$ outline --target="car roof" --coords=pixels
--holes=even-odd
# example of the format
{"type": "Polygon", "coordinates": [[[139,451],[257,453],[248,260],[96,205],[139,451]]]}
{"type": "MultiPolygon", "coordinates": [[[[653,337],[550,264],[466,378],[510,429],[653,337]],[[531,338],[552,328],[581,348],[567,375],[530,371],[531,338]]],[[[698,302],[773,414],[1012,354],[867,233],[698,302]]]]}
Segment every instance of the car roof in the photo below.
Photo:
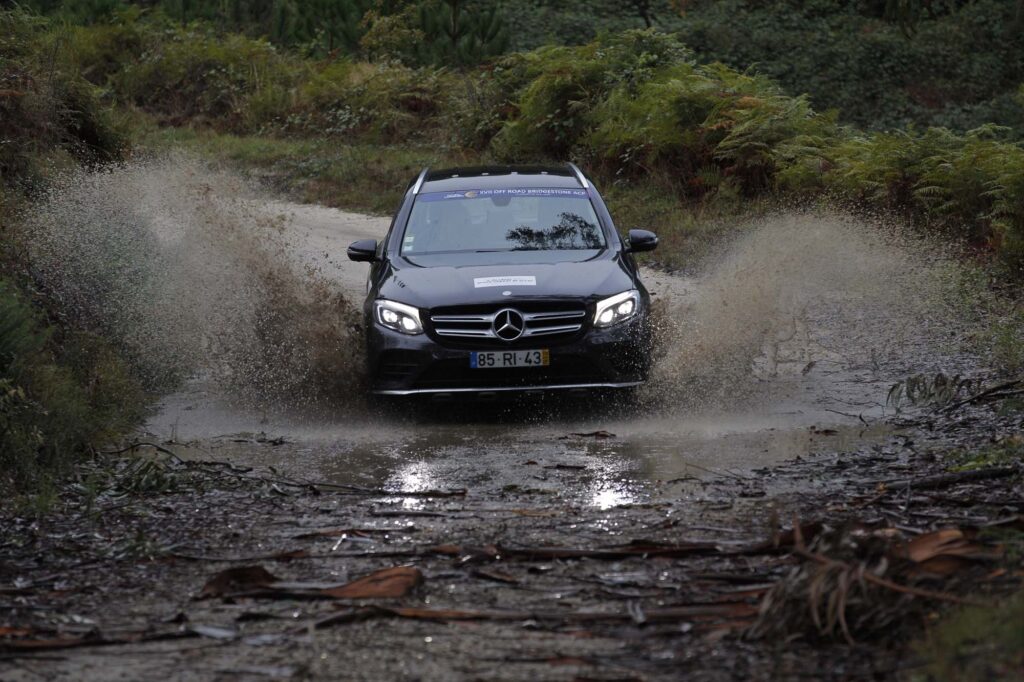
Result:
{"type": "Polygon", "coordinates": [[[578,188],[586,186],[577,173],[577,169],[569,164],[561,165],[501,165],[462,167],[443,169],[427,169],[422,175],[422,183],[419,192],[440,192],[477,189],[522,188],[578,188]]]}

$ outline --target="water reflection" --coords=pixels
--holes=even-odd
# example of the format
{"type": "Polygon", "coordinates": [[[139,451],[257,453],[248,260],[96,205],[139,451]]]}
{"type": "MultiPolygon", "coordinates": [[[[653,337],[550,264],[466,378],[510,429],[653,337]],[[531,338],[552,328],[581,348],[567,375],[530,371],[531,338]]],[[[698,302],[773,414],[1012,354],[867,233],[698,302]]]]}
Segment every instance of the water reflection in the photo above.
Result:
{"type": "Polygon", "coordinates": [[[535,229],[525,225],[517,226],[506,233],[506,240],[515,245],[515,249],[532,250],[548,250],[597,249],[603,247],[604,243],[596,224],[574,213],[563,212],[559,214],[559,222],[548,227],[535,229]]]}
{"type": "MultiPolygon", "coordinates": [[[[853,448],[886,439],[890,432],[884,425],[868,429],[862,424],[826,422],[818,415],[787,411],[749,414],[647,417],[610,412],[596,417],[592,409],[587,418],[574,413],[525,423],[521,413],[469,422],[465,419],[388,420],[322,423],[315,426],[298,423],[253,423],[251,430],[266,429],[265,438],[240,438],[238,433],[202,439],[193,452],[179,444],[189,436],[182,431],[175,450],[183,456],[225,459],[251,466],[271,466],[292,477],[412,492],[465,488],[470,496],[508,497],[510,505],[526,503],[544,504],[546,499],[604,509],[680,494],[679,481],[734,475],[798,456],[853,448]],[[602,431],[614,433],[610,438],[575,435],[602,431]]],[[[456,501],[397,495],[381,502],[406,508],[430,508],[456,501]]]]}

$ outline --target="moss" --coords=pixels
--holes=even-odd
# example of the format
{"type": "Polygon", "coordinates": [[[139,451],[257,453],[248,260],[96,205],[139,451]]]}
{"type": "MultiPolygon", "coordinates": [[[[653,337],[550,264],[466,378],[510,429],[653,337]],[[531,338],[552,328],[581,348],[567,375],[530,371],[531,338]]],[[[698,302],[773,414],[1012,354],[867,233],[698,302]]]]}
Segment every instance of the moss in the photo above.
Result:
{"type": "Polygon", "coordinates": [[[927,636],[914,647],[926,662],[924,673],[913,678],[938,682],[964,682],[1018,679],[1024,667],[1024,590],[989,608],[973,607],[960,609],[949,615],[928,632],[927,636]]]}
{"type": "Polygon", "coordinates": [[[955,451],[947,457],[947,461],[953,470],[962,471],[997,466],[1003,466],[1024,463],[1024,438],[1016,436],[1004,440],[997,445],[976,451],[955,451]]]}

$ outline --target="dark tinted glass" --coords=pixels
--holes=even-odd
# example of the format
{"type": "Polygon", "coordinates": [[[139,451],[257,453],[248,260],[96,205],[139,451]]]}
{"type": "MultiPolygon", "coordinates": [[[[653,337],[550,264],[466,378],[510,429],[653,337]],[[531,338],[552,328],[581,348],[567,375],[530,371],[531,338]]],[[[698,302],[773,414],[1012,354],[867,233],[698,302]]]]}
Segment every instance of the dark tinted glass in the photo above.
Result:
{"type": "Polygon", "coordinates": [[[582,189],[536,188],[518,188],[425,193],[417,197],[403,236],[401,253],[408,256],[436,253],[474,251],[560,250],[591,250],[605,248],[606,240],[586,191],[582,189]]]}

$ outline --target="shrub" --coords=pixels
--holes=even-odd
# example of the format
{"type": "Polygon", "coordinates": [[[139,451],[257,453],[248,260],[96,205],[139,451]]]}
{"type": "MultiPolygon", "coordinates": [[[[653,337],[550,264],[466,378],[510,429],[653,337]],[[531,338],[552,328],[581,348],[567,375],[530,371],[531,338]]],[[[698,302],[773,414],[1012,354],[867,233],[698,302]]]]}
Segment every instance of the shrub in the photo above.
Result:
{"type": "Polygon", "coordinates": [[[689,3],[685,14],[674,22],[679,36],[703,61],[718,60],[740,70],[755,65],[759,72],[779,82],[788,93],[807,93],[814,108],[839,110],[844,121],[875,130],[895,130],[914,124],[921,126],[943,126],[962,131],[990,122],[1013,125],[1024,124],[1024,108],[1009,96],[1019,85],[1024,63],[1017,3],[998,0],[928,3],[930,16],[919,18],[911,35],[877,8],[925,3],[870,2],[835,2],[831,0],[784,0],[776,3],[757,0],[700,0],[689,3]]]}
{"type": "Polygon", "coordinates": [[[688,49],[672,37],[653,31],[636,30],[602,38],[581,47],[545,47],[523,55],[517,55],[500,62],[496,72],[501,87],[515,94],[511,98],[516,112],[503,126],[493,141],[493,149],[498,156],[514,160],[544,156],[567,157],[593,122],[589,115],[616,87],[637,88],[656,74],[659,68],[686,63],[691,57],[688,49]]]}
{"type": "Polygon", "coordinates": [[[0,183],[24,191],[33,191],[38,188],[43,157],[57,153],[68,155],[87,164],[119,159],[126,148],[126,136],[114,124],[109,110],[100,103],[95,88],[75,73],[66,70],[58,63],[46,63],[41,48],[45,24],[19,11],[0,11],[0,183]]]}
{"type": "Polygon", "coordinates": [[[988,247],[1019,276],[1024,273],[1024,147],[1000,138],[1000,129],[986,126],[961,135],[936,127],[918,135],[910,133],[859,135],[842,142],[827,152],[833,167],[821,177],[826,186],[860,202],[892,209],[903,209],[976,245],[988,247]]]}
{"type": "Polygon", "coordinates": [[[15,484],[32,486],[65,469],[94,439],[108,438],[140,417],[140,390],[110,347],[95,336],[76,333],[57,344],[53,330],[42,324],[37,314],[9,284],[0,280],[0,472],[0,487],[15,484]]]}
{"type": "Polygon", "coordinates": [[[620,85],[593,113],[593,129],[586,139],[595,158],[619,170],[632,168],[640,170],[668,169],[685,181],[684,188],[696,196],[727,182],[749,192],[768,189],[779,167],[801,161],[813,139],[817,148],[835,134],[834,117],[815,115],[804,98],[788,98],[766,79],[735,72],[721,65],[697,66],[685,64],[665,69],[635,89],[620,85]]]}
{"type": "MultiPolygon", "coordinates": [[[[218,129],[235,131],[264,122],[260,119],[278,113],[262,107],[258,118],[246,109],[252,98],[267,98],[268,91],[278,96],[294,87],[305,75],[306,66],[295,58],[279,53],[270,43],[232,34],[221,39],[199,28],[180,29],[168,29],[141,54],[138,60],[113,77],[112,82],[118,93],[132,103],[172,123],[194,122],[207,124],[218,129]]],[[[287,100],[280,98],[276,106],[287,100]]]]}

